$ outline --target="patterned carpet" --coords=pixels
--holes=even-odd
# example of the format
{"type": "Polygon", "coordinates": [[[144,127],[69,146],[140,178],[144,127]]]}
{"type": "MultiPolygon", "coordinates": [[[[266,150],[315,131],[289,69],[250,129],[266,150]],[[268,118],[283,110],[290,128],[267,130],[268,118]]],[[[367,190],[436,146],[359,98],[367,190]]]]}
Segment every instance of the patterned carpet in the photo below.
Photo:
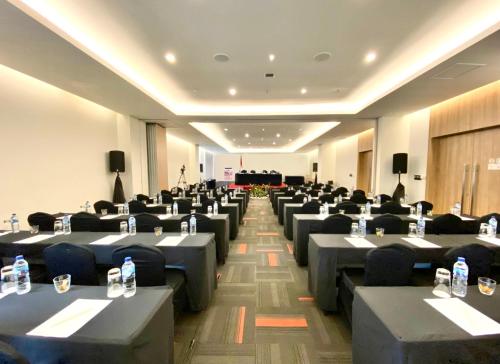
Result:
{"type": "Polygon", "coordinates": [[[297,266],[291,252],[291,243],[283,235],[283,227],[278,224],[268,199],[251,200],[237,239],[232,242],[226,264],[219,267],[220,279],[215,298],[208,309],[199,313],[184,313],[177,319],[175,327],[175,363],[212,364],[236,363],[240,364],[253,363],[265,364],[320,363],[351,363],[351,334],[344,318],[338,315],[326,315],[316,307],[307,289],[307,269],[297,266]]]}

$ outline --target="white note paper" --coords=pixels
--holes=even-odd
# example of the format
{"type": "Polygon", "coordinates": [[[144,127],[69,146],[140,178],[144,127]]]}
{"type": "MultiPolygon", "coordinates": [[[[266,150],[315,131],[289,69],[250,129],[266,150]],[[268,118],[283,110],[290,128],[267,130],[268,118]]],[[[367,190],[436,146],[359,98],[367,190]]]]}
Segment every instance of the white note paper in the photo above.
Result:
{"type": "Polygon", "coordinates": [[[381,204],[373,203],[375,204],[371,204],[371,207],[377,208],[381,207],[381,204]]]}
{"type": "Polygon", "coordinates": [[[492,237],[477,237],[477,239],[478,239],[485,242],[499,246],[500,246],[500,238],[492,237]]]}
{"type": "Polygon", "coordinates": [[[67,338],[84,326],[85,324],[91,320],[113,301],[112,300],[78,299],[26,334],[28,335],[35,336],[67,338]]]}
{"type": "Polygon", "coordinates": [[[436,299],[424,299],[424,301],[430,305],[455,324],[473,336],[486,335],[500,334],[500,324],[458,298],[436,299]]]}
{"type": "Polygon", "coordinates": [[[158,214],[157,217],[161,220],[166,220],[172,216],[172,214],[158,214]]]}
{"type": "Polygon", "coordinates": [[[122,215],[120,214],[108,214],[104,216],[101,216],[100,219],[103,220],[108,220],[116,218],[122,215]]]}
{"type": "MultiPolygon", "coordinates": [[[[420,218],[415,214],[411,214],[407,216],[409,217],[407,218],[409,218],[417,220],[420,218]]],[[[424,221],[431,221],[432,219],[427,217],[423,217],[424,221]]]]}
{"type": "Polygon", "coordinates": [[[356,215],[356,218],[360,219],[362,217],[366,218],[364,219],[367,220],[373,220],[373,216],[369,215],[371,216],[363,215],[356,215]]]}
{"type": "Polygon", "coordinates": [[[322,214],[324,215],[318,214],[314,216],[319,220],[323,220],[325,219],[330,215],[326,214],[322,214]]]}
{"type": "Polygon", "coordinates": [[[146,207],[156,207],[160,205],[157,204],[146,204],[146,207]]]}
{"type": "Polygon", "coordinates": [[[442,248],[438,245],[428,241],[421,238],[413,238],[407,237],[409,238],[402,238],[402,240],[404,240],[413,245],[420,248],[442,248]]]}
{"type": "Polygon", "coordinates": [[[36,235],[29,238],[24,239],[16,241],[15,241],[12,243],[19,244],[31,244],[35,243],[54,237],[54,235],[40,234],[41,235],[36,235]]]}
{"type": "Polygon", "coordinates": [[[7,232],[0,232],[0,236],[3,236],[8,234],[12,232],[8,231],[5,231],[7,232]]]}
{"type": "Polygon", "coordinates": [[[158,243],[157,242],[156,246],[176,246],[178,245],[184,240],[185,236],[167,236],[158,243]]]}
{"type": "Polygon", "coordinates": [[[127,234],[122,234],[124,235],[108,235],[104,237],[90,243],[88,244],[93,245],[110,245],[117,241],[122,239],[128,236],[127,234]]]}
{"type": "Polygon", "coordinates": [[[464,221],[472,221],[476,219],[472,218],[471,218],[463,216],[458,216],[464,221]]]}
{"type": "Polygon", "coordinates": [[[0,293],[0,300],[9,294],[10,293],[0,293]]]}
{"type": "Polygon", "coordinates": [[[357,248],[373,248],[377,246],[364,238],[357,238],[349,237],[345,237],[346,242],[347,241],[352,245],[357,248]]]}

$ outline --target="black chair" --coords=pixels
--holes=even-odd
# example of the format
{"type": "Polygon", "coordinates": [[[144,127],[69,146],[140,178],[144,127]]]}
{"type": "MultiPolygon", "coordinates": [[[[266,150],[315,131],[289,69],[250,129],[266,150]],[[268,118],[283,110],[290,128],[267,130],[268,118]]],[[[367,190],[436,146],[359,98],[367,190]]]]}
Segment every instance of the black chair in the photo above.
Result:
{"type": "Polygon", "coordinates": [[[243,169],[243,171],[242,169],[240,173],[248,173],[247,170],[243,169]]]}
{"type": "Polygon", "coordinates": [[[323,192],[328,193],[332,192],[332,187],[329,185],[325,185],[327,186],[323,187],[323,192]]]}
{"type": "Polygon", "coordinates": [[[301,209],[301,213],[304,214],[319,214],[320,209],[321,205],[318,201],[314,200],[313,200],[304,204],[301,209]]]}
{"type": "Polygon", "coordinates": [[[164,195],[171,195],[171,191],[169,191],[165,189],[163,189],[162,191],[161,189],[161,194],[164,195]]]}
{"type": "Polygon", "coordinates": [[[367,200],[364,194],[359,194],[359,193],[357,194],[353,194],[350,199],[351,202],[358,204],[366,204],[367,200]]]}
{"type": "Polygon", "coordinates": [[[419,202],[421,203],[422,207],[422,213],[425,214],[429,211],[432,211],[433,207],[433,204],[424,200],[413,203],[412,206],[414,206],[416,208],[419,202]]]}
{"type": "Polygon", "coordinates": [[[257,172],[255,170],[251,170],[250,173],[254,174],[257,172]]]}
{"type": "Polygon", "coordinates": [[[108,213],[113,214],[114,214],[118,213],[118,209],[112,202],[104,200],[101,200],[94,203],[94,209],[96,213],[100,214],[101,212],[101,210],[106,209],[108,213]]]}
{"type": "Polygon", "coordinates": [[[202,203],[210,198],[205,194],[199,194],[200,198],[200,203],[202,203]]]}
{"type": "Polygon", "coordinates": [[[173,204],[174,200],[171,194],[163,194],[162,192],[162,203],[165,204],[173,204]]]}
{"type": "Polygon", "coordinates": [[[137,232],[154,232],[154,228],[157,227],[162,226],[161,221],[158,217],[147,213],[142,213],[135,215],[136,223],[136,228],[137,232]]]}
{"type": "Polygon", "coordinates": [[[133,214],[138,213],[143,213],[147,212],[147,208],[145,204],[142,202],[138,200],[133,200],[129,202],[129,212],[133,214]]]}
{"type": "Polygon", "coordinates": [[[323,194],[323,195],[319,197],[319,201],[323,204],[326,202],[330,204],[331,202],[333,205],[334,201],[334,196],[331,194],[323,194]]]}
{"type": "Polygon", "coordinates": [[[263,175],[264,174],[268,174],[268,171],[266,170],[262,170],[263,175]]]}
{"type": "Polygon", "coordinates": [[[380,214],[384,214],[388,213],[389,214],[397,214],[395,215],[402,214],[409,214],[410,210],[409,208],[402,207],[398,202],[390,201],[382,204],[378,211],[380,214]]]}
{"type": "Polygon", "coordinates": [[[360,189],[357,189],[353,191],[353,195],[355,195],[359,194],[365,196],[366,194],[364,193],[366,192],[360,189]]]}
{"type": "Polygon", "coordinates": [[[181,214],[187,214],[191,213],[192,207],[192,201],[188,199],[180,199],[176,200],[178,207],[178,213],[181,214]]]}
{"type": "Polygon", "coordinates": [[[348,216],[340,214],[336,214],[328,217],[324,220],[322,226],[321,233],[326,234],[349,234],[351,229],[352,219],[348,216]]]}
{"type": "Polygon", "coordinates": [[[64,242],[61,242],[48,247],[43,250],[43,256],[49,275],[50,280],[60,275],[67,274],[71,274],[71,283],[77,285],[99,285],[99,279],[95,254],[90,248],[64,242]]]}
{"type": "Polygon", "coordinates": [[[54,229],[54,224],[55,220],[56,220],[54,216],[47,213],[41,212],[35,212],[37,213],[30,214],[27,219],[30,226],[34,225],[38,225],[40,231],[53,231],[54,229]]]}
{"type": "Polygon", "coordinates": [[[211,206],[213,212],[213,206],[215,201],[216,203],[216,200],[212,199],[208,199],[202,202],[202,207],[201,209],[203,213],[208,213],[208,207],[211,206]]]}
{"type": "Polygon", "coordinates": [[[149,196],[142,194],[138,194],[137,196],[137,200],[141,202],[146,201],[146,203],[149,199],[149,196]]]}
{"type": "Polygon", "coordinates": [[[287,197],[291,197],[295,195],[296,191],[292,190],[288,190],[284,192],[284,196],[287,197]]]}
{"type": "Polygon", "coordinates": [[[71,221],[71,230],[76,232],[83,231],[95,232],[99,232],[103,231],[103,227],[100,218],[93,214],[85,212],[80,212],[71,216],[70,223],[71,221]]]}
{"type": "Polygon", "coordinates": [[[387,202],[392,201],[392,197],[386,194],[382,194],[378,195],[380,196],[380,203],[383,204],[387,202]]]}
{"type": "Polygon", "coordinates": [[[414,250],[404,245],[398,243],[372,249],[367,253],[365,265],[364,282],[364,286],[401,286],[410,285],[412,272],[416,259],[416,254],[414,250]]]}
{"type": "Polygon", "coordinates": [[[458,257],[463,257],[469,269],[468,276],[468,285],[478,285],[477,277],[489,276],[495,259],[495,252],[491,249],[479,244],[471,244],[467,245],[451,249],[444,254],[444,266],[452,272],[454,263],[457,261],[458,257]]]}
{"type": "Polygon", "coordinates": [[[337,192],[340,196],[340,194],[342,195],[346,195],[348,191],[348,189],[344,187],[339,187],[334,191],[337,192]]]}
{"type": "Polygon", "coordinates": [[[308,197],[304,194],[298,194],[293,196],[291,202],[294,203],[303,203],[305,197],[308,197]]]}
{"type": "Polygon", "coordinates": [[[323,185],[321,184],[313,184],[312,187],[313,190],[319,190],[321,189],[323,185]]]}
{"type": "Polygon", "coordinates": [[[496,222],[500,222],[500,214],[498,213],[491,213],[483,216],[479,219],[479,223],[489,223],[489,220],[493,217],[498,221],[496,222]]]}
{"type": "Polygon", "coordinates": [[[453,214],[448,213],[437,217],[433,219],[432,224],[432,232],[435,234],[464,234],[466,231],[465,225],[461,218],[453,214]]]}
{"type": "MultiPolygon", "coordinates": [[[[190,220],[192,216],[195,216],[196,222],[196,228],[197,232],[212,232],[211,225],[211,219],[205,215],[196,213],[194,214],[186,215],[181,218],[180,223],[185,222],[187,222],[188,226],[188,229],[190,229],[190,220]]],[[[180,226],[179,224],[179,228],[180,230],[180,226]]]]}
{"type": "Polygon", "coordinates": [[[165,214],[166,212],[166,207],[164,206],[155,206],[151,207],[146,207],[146,213],[153,214],[165,214]]]}
{"type": "Polygon", "coordinates": [[[373,230],[379,227],[384,228],[384,233],[389,234],[402,234],[403,223],[402,219],[398,216],[390,214],[385,214],[380,216],[375,217],[372,222],[373,230]]]}
{"type": "Polygon", "coordinates": [[[344,210],[344,213],[347,214],[356,214],[360,213],[360,209],[355,202],[345,201],[344,202],[338,203],[336,207],[335,206],[335,211],[338,212],[341,210],[344,210]]]}
{"type": "Polygon", "coordinates": [[[30,364],[30,362],[20,353],[13,347],[10,345],[4,342],[0,341],[0,364],[30,364]]]}

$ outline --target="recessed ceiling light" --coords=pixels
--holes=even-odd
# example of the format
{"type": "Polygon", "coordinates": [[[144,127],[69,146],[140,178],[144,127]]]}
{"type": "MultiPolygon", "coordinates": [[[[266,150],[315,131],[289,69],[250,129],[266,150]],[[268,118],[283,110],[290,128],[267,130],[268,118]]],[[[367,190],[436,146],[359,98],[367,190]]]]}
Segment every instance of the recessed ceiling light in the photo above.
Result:
{"type": "Polygon", "coordinates": [[[299,128],[299,131],[303,131],[303,129],[301,128],[299,128]]]}
{"type": "Polygon", "coordinates": [[[307,89],[305,88],[303,88],[300,90],[301,94],[306,94],[307,93],[307,89]]]}
{"type": "Polygon", "coordinates": [[[261,137],[261,141],[265,140],[263,139],[265,138],[261,137]]]}
{"type": "Polygon", "coordinates": [[[278,138],[280,138],[280,133],[277,133],[276,136],[278,138]]]}
{"type": "Polygon", "coordinates": [[[168,63],[172,64],[176,63],[176,56],[172,53],[170,52],[168,52],[165,54],[165,58],[168,63]]]}
{"type": "Polygon", "coordinates": [[[275,145],[276,145],[276,142],[274,140],[272,144],[275,145]]]}
{"type": "Polygon", "coordinates": [[[370,63],[374,61],[377,57],[377,56],[376,52],[372,51],[371,51],[366,54],[364,59],[365,63],[370,63]]]}
{"type": "Polygon", "coordinates": [[[232,96],[236,95],[237,91],[235,88],[230,88],[229,91],[228,91],[231,96],[232,96]]]}
{"type": "Polygon", "coordinates": [[[290,142],[292,142],[292,139],[287,140],[290,142]]]}
{"type": "Polygon", "coordinates": [[[268,57],[270,62],[273,62],[275,59],[275,55],[273,54],[269,54],[269,56],[268,57]]]}
{"type": "Polygon", "coordinates": [[[262,131],[265,131],[264,127],[263,129],[262,127],[262,131]]]}
{"type": "Polygon", "coordinates": [[[213,57],[215,61],[220,62],[228,62],[230,59],[229,55],[224,53],[218,53],[213,56],[213,57]]]}
{"type": "Polygon", "coordinates": [[[228,130],[228,128],[224,128],[224,131],[227,132],[228,130]]]}
{"type": "Polygon", "coordinates": [[[323,51],[321,52],[320,52],[315,55],[314,55],[313,59],[318,62],[323,62],[329,60],[331,57],[332,56],[330,52],[323,51]]]}
{"type": "Polygon", "coordinates": [[[251,142],[248,142],[248,145],[251,145],[251,142]]]}
{"type": "Polygon", "coordinates": [[[250,134],[249,136],[249,133],[245,133],[244,137],[245,136],[247,138],[249,138],[250,134]]]}
{"type": "Polygon", "coordinates": [[[236,139],[232,139],[232,140],[234,143],[236,139]]]}

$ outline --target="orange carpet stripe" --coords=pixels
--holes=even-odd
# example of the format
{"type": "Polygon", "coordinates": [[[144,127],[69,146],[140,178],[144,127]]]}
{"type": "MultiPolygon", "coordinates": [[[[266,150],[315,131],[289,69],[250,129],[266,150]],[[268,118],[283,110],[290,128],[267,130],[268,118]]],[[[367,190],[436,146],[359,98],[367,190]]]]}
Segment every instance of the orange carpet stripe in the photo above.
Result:
{"type": "Polygon", "coordinates": [[[256,252],[283,252],[283,250],[281,249],[256,249],[256,252]]]}
{"type": "Polygon", "coordinates": [[[310,296],[305,296],[301,297],[298,297],[298,301],[303,302],[310,302],[314,301],[314,297],[310,296]]]}
{"type": "Polygon", "coordinates": [[[257,316],[256,319],[256,327],[281,327],[294,328],[292,327],[301,328],[308,328],[307,320],[303,317],[297,317],[279,318],[275,317],[257,316]]]}
{"type": "Polygon", "coordinates": [[[239,308],[237,326],[235,340],[236,345],[237,344],[241,344],[243,343],[244,331],[245,319],[246,311],[246,307],[243,306],[239,308]]]}
{"type": "Polygon", "coordinates": [[[293,246],[291,244],[287,244],[288,252],[293,255],[293,246]]]}
{"type": "Polygon", "coordinates": [[[279,236],[279,233],[275,232],[261,232],[256,234],[258,236],[279,236]]]}
{"type": "Polygon", "coordinates": [[[237,253],[240,254],[246,254],[247,252],[248,245],[246,244],[238,244],[237,253]]]}
{"type": "Polygon", "coordinates": [[[275,267],[279,265],[279,259],[277,254],[275,253],[268,253],[268,262],[269,266],[275,267]]]}
{"type": "Polygon", "coordinates": [[[257,218],[251,217],[244,217],[243,219],[244,221],[253,220],[257,220],[257,218]]]}

